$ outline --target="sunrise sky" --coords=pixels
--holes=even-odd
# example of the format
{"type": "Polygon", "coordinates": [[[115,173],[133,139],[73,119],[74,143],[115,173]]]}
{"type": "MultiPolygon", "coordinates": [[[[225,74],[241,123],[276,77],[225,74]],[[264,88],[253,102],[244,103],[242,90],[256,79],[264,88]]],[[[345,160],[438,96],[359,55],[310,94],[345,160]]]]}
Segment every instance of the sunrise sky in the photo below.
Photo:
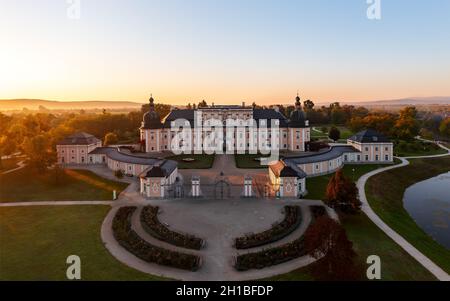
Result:
{"type": "Polygon", "coordinates": [[[450,0],[382,0],[382,18],[378,21],[369,20],[366,15],[367,5],[366,0],[277,0],[131,0],[123,1],[101,0],[81,0],[81,14],[78,20],[67,18],[67,0],[0,0],[0,99],[19,98],[33,98],[57,100],[115,100],[146,101],[151,93],[161,102],[179,104],[202,100],[225,104],[255,101],[259,103],[290,102],[298,89],[303,97],[319,101],[353,101],[391,99],[415,96],[450,96],[450,0]]]}

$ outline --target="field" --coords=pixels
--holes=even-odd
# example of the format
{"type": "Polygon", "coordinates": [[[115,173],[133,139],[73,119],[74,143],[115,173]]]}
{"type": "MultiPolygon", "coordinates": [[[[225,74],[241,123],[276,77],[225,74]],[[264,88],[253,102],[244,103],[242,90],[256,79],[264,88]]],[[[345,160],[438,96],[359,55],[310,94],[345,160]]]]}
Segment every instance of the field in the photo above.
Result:
{"type": "Polygon", "coordinates": [[[28,207],[0,208],[0,280],[66,280],[66,258],[71,255],[78,255],[81,260],[81,274],[82,280],[161,280],[159,278],[136,271],[122,264],[109,254],[101,241],[100,232],[102,222],[110,208],[109,206],[73,206],[59,207],[28,207]]]}
{"type": "Polygon", "coordinates": [[[0,175],[0,202],[18,202],[41,201],[74,201],[97,200],[112,200],[113,192],[115,189],[118,194],[126,188],[129,184],[112,181],[100,177],[89,171],[81,170],[60,170],[57,174],[54,170],[43,174],[38,172],[31,168],[25,168],[6,175],[0,175]]]}

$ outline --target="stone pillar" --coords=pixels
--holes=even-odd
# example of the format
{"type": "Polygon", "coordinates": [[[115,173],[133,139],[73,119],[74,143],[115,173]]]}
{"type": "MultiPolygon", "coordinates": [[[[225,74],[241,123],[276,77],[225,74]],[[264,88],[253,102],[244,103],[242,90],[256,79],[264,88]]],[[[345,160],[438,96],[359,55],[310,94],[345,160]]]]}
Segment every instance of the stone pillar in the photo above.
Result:
{"type": "Polygon", "coordinates": [[[248,198],[253,197],[252,188],[252,178],[250,176],[246,176],[244,179],[244,197],[248,198]]]}
{"type": "Polygon", "coordinates": [[[196,176],[194,176],[191,181],[192,185],[192,197],[200,197],[200,178],[196,176]]]}

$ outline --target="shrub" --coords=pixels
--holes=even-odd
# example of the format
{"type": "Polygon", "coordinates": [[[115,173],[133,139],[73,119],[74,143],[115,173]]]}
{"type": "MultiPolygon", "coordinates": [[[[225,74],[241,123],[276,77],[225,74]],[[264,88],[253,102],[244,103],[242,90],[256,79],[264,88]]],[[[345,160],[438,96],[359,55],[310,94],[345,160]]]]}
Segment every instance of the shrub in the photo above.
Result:
{"type": "MultiPolygon", "coordinates": [[[[237,256],[235,266],[238,271],[246,271],[252,269],[260,269],[283,263],[303,256],[307,255],[305,247],[304,236],[302,236],[297,239],[289,243],[273,248],[254,253],[250,253],[237,256]]],[[[310,206],[313,216],[311,223],[308,228],[312,226],[316,220],[315,215],[326,214],[325,208],[321,206],[310,206]],[[320,208],[319,207],[323,208],[323,212],[320,208]]]]}
{"type": "Polygon", "coordinates": [[[137,257],[145,261],[158,264],[191,271],[196,271],[200,265],[200,259],[198,256],[176,252],[154,246],[141,238],[137,234],[131,227],[131,217],[137,207],[122,207],[117,212],[113,220],[113,233],[115,238],[121,246],[137,257]]]}
{"type": "Polygon", "coordinates": [[[266,231],[260,233],[248,235],[243,237],[236,238],[235,243],[235,247],[238,249],[247,249],[256,247],[272,243],[282,239],[290,234],[298,228],[301,223],[301,210],[299,206],[285,206],[285,216],[283,220],[279,223],[274,224],[272,228],[266,231]]]}
{"type": "Polygon", "coordinates": [[[121,170],[117,170],[114,172],[115,176],[119,179],[122,179],[124,176],[124,172],[121,170]]]}
{"type": "Polygon", "coordinates": [[[178,233],[170,230],[159,221],[158,217],[159,207],[146,206],[142,211],[141,216],[141,222],[143,227],[145,231],[155,238],[177,246],[192,249],[198,250],[202,248],[203,244],[203,240],[192,235],[178,233]]]}

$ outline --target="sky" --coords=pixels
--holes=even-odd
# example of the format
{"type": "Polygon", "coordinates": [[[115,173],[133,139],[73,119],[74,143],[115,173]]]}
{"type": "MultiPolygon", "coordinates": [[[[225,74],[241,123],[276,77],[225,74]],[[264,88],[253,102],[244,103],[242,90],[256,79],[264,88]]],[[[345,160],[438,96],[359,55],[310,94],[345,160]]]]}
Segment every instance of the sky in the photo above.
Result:
{"type": "Polygon", "coordinates": [[[131,101],[146,102],[152,93],[157,102],[180,104],[205,100],[219,104],[239,104],[244,101],[263,104],[292,102],[299,90],[301,97],[319,102],[395,99],[407,97],[450,96],[450,0],[381,0],[381,20],[372,20],[367,17],[367,0],[106,0],[80,0],[80,12],[78,20],[70,3],[78,0],[0,0],[0,99],[25,98],[67,101],[88,100],[131,101]]]}

